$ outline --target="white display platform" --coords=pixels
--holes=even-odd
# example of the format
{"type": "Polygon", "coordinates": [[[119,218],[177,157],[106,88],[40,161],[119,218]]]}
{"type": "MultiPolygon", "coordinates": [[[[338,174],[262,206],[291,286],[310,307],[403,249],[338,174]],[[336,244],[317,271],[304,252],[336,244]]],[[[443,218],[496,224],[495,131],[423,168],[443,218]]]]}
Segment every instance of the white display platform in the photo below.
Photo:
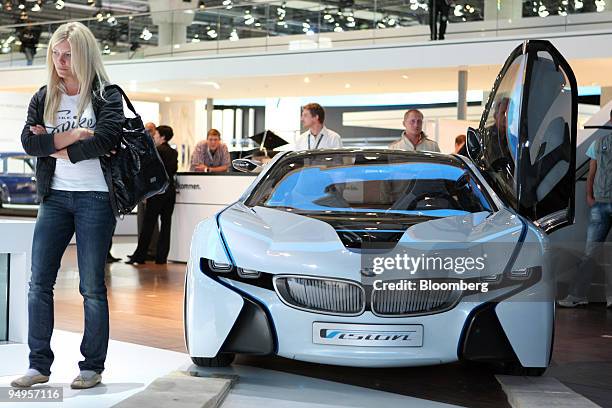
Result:
{"type": "Polygon", "coordinates": [[[8,341],[12,344],[0,344],[0,376],[14,374],[22,371],[23,362],[13,357],[20,354],[17,351],[27,348],[27,333],[28,329],[27,312],[27,303],[28,283],[30,275],[32,238],[35,225],[34,221],[18,220],[0,220],[0,253],[10,254],[9,264],[8,313],[8,341]]]}
{"type": "Polygon", "coordinates": [[[177,173],[176,178],[177,197],[172,220],[172,227],[170,249],[168,260],[178,262],[187,262],[192,234],[197,224],[204,219],[213,215],[228,205],[236,201],[255,179],[256,175],[241,173],[234,173],[214,174],[208,173],[177,173]]]}

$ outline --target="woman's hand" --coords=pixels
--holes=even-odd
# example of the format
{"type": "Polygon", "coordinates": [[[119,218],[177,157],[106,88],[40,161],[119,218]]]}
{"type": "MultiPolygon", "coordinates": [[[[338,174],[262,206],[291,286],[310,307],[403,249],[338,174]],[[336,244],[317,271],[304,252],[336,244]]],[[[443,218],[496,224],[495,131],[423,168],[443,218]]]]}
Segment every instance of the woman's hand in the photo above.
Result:
{"type": "Polygon", "coordinates": [[[67,153],[67,149],[66,148],[59,150],[49,156],[56,158],[56,159],[60,159],[69,160],[69,157],[67,153]]]}
{"type": "Polygon", "coordinates": [[[44,126],[40,125],[35,125],[37,126],[30,126],[30,131],[35,134],[37,135],[46,134],[47,132],[44,126]]]}
{"type": "Polygon", "coordinates": [[[76,128],[71,130],[72,136],[74,137],[75,141],[84,140],[89,138],[93,136],[94,132],[90,129],[82,128],[76,128]]]}

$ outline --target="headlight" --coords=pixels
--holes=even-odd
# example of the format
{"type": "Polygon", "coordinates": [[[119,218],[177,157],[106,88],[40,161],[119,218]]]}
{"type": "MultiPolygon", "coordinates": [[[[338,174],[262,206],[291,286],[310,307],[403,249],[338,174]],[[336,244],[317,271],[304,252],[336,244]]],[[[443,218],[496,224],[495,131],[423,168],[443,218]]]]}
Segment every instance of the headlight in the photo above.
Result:
{"type": "Polygon", "coordinates": [[[232,268],[232,264],[223,263],[219,263],[209,259],[208,263],[211,270],[216,273],[226,273],[231,272],[232,268]]]}
{"type": "Polygon", "coordinates": [[[237,270],[239,276],[243,278],[250,279],[254,279],[259,278],[261,274],[259,271],[248,269],[246,269],[238,267],[237,270]]]}

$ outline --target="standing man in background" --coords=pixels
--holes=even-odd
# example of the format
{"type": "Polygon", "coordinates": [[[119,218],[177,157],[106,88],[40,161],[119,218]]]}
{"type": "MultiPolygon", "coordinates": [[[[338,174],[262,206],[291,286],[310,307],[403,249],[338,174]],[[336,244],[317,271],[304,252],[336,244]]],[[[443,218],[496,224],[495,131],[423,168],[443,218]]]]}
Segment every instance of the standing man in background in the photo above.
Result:
{"type": "Polygon", "coordinates": [[[447,26],[450,9],[450,0],[429,0],[429,8],[430,30],[431,40],[444,40],[447,26]],[[439,32],[437,26],[439,22],[439,32]]]}
{"type": "Polygon", "coordinates": [[[134,253],[126,263],[131,264],[137,263],[140,264],[145,263],[146,259],[147,250],[149,246],[154,225],[158,223],[158,216],[161,220],[161,224],[155,260],[155,264],[166,264],[170,246],[171,220],[176,198],[176,192],[174,183],[174,179],[178,166],[178,152],[168,145],[168,141],[172,139],[173,135],[172,127],[163,125],[158,127],[154,135],[154,140],[163,163],[169,178],[169,185],[164,193],[153,196],[148,199],[145,213],[142,231],[139,236],[137,248],[134,253]]]}
{"type": "MultiPolygon", "coordinates": [[[[590,218],[587,230],[585,253],[583,260],[579,265],[574,279],[571,283],[568,296],[557,303],[562,307],[574,307],[588,304],[588,292],[591,284],[593,272],[593,265],[589,262],[596,254],[603,254],[602,248],[612,225],[612,132],[594,141],[587,150],[586,155],[590,158],[586,189],[586,200],[590,210],[590,218]]],[[[607,307],[612,309],[612,273],[607,266],[606,275],[606,293],[607,307]]],[[[612,111],[610,111],[610,119],[605,125],[612,125],[612,111]]]]}
{"type": "Polygon", "coordinates": [[[303,125],[307,130],[296,139],[295,146],[295,151],[304,150],[309,150],[333,148],[342,148],[342,142],[339,134],[329,129],[324,125],[325,117],[325,112],[321,105],[314,103],[309,103],[302,108],[301,121],[303,125]]]}
{"type": "MultiPolygon", "coordinates": [[[[159,235],[159,227],[156,222],[153,227],[153,230],[146,258],[148,260],[154,260],[157,248],[157,243],[159,235]]],[[[137,231],[139,236],[142,230],[142,225],[144,221],[144,217],[146,209],[146,199],[138,204],[137,209],[137,231]]],[[[146,130],[153,139],[157,130],[157,126],[152,122],[147,122],[144,126],[146,130]]]]}
{"type": "Polygon", "coordinates": [[[462,155],[467,156],[466,138],[466,134],[459,134],[455,139],[455,148],[454,153],[462,155]]]}
{"type": "Polygon", "coordinates": [[[405,112],[403,123],[405,130],[403,131],[400,139],[390,144],[388,148],[396,150],[417,151],[423,151],[440,152],[438,144],[434,141],[428,138],[423,131],[423,122],[424,116],[418,109],[412,109],[405,112]]]}
{"type": "Polygon", "coordinates": [[[151,122],[147,122],[144,126],[146,131],[148,131],[149,135],[152,137],[153,137],[156,131],[156,127],[155,123],[151,122]]]}

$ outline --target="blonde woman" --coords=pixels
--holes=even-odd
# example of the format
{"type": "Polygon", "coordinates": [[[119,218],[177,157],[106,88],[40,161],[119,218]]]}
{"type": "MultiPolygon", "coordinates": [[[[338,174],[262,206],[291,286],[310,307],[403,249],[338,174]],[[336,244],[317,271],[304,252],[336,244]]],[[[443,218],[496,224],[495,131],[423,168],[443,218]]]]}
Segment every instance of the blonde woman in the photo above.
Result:
{"type": "Polygon", "coordinates": [[[72,389],[90,388],[100,383],[108,346],[109,326],[107,295],[105,283],[105,260],[116,221],[109,168],[109,155],[120,139],[124,118],[121,94],[114,89],[104,90],[109,82],[95,37],[87,27],[77,21],[61,25],[50,39],[47,55],[48,83],[34,95],[29,105],[27,119],[21,136],[23,147],[27,153],[39,158],[36,171],[38,194],[41,202],[34,232],[32,251],[32,269],[28,298],[29,328],[28,341],[30,349],[29,368],[25,374],[11,383],[16,387],[27,387],[48,381],[54,356],[50,346],[54,320],[53,289],[62,256],[72,237],[76,232],[78,264],[80,279],[79,289],[84,299],[85,328],[80,350],[85,359],[79,362],[80,373],[71,384],[72,389]]]}

